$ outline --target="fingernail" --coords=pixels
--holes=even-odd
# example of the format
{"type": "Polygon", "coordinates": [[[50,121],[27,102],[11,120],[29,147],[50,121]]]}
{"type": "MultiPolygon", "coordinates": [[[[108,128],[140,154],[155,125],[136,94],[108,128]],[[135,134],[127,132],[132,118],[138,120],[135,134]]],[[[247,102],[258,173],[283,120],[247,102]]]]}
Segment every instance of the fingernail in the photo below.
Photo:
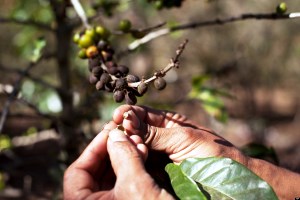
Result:
{"type": "Polygon", "coordinates": [[[130,115],[132,111],[130,110],[131,111],[124,112],[123,117],[125,119],[129,119],[130,115]]]}
{"type": "Polygon", "coordinates": [[[138,118],[135,113],[131,110],[127,111],[129,112],[124,113],[124,119],[130,120],[131,122],[132,127],[135,129],[139,129],[140,127],[140,122],[138,118]]]}
{"type": "Polygon", "coordinates": [[[117,129],[113,129],[113,130],[109,132],[109,136],[110,140],[114,142],[123,141],[128,141],[127,137],[123,131],[117,129]]]}

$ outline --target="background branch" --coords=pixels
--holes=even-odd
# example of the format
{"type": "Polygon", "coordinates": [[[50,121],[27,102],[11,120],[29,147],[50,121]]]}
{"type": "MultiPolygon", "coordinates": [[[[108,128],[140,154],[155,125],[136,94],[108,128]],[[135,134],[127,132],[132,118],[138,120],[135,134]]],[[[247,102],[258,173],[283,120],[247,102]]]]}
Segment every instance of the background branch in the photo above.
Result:
{"type": "Polygon", "coordinates": [[[208,20],[196,22],[188,23],[170,27],[171,28],[164,28],[148,33],[147,35],[140,39],[138,39],[129,44],[126,50],[122,51],[118,54],[118,58],[124,56],[138,48],[140,46],[157,38],[168,34],[172,32],[188,29],[192,29],[209,26],[218,25],[223,25],[239,21],[250,20],[277,20],[292,19],[300,17],[300,13],[296,12],[297,13],[281,14],[274,13],[260,14],[256,14],[250,13],[246,14],[242,14],[238,16],[234,17],[225,18],[221,19],[222,18],[217,18],[212,20],[208,20]]]}
{"type": "Polygon", "coordinates": [[[10,18],[0,17],[0,23],[13,23],[21,25],[30,26],[31,26],[44,30],[50,31],[54,31],[54,29],[50,26],[47,24],[46,24],[32,20],[28,19],[29,20],[24,20],[20,19],[10,18]]]}
{"type": "Polygon", "coordinates": [[[27,68],[23,70],[22,71],[18,79],[14,84],[13,89],[13,90],[10,94],[3,107],[2,114],[1,112],[0,125],[0,134],[2,133],[3,127],[7,117],[8,111],[9,113],[9,108],[14,99],[16,98],[20,90],[20,86],[23,79],[29,72],[32,69],[41,61],[43,57],[41,57],[35,62],[30,62],[27,68]]]}

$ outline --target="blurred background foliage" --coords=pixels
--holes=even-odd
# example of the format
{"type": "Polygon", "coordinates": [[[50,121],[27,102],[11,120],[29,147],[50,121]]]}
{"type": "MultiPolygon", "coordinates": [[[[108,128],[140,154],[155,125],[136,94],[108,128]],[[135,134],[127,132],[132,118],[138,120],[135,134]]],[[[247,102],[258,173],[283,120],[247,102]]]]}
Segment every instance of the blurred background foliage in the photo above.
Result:
{"type": "MultiPolygon", "coordinates": [[[[252,156],[274,158],[273,162],[293,170],[300,172],[300,130],[299,104],[300,70],[299,62],[300,48],[300,19],[279,20],[246,20],[223,25],[207,26],[179,31],[157,38],[141,46],[136,50],[121,57],[118,62],[128,65],[133,74],[149,77],[156,71],[166,66],[180,43],[187,38],[189,42],[180,59],[180,68],[169,72],[166,77],[168,84],[166,89],[159,92],[151,88],[144,97],[138,99],[138,104],[180,112],[199,123],[211,128],[252,156]]],[[[87,62],[77,57],[78,48],[71,42],[72,34],[84,29],[71,4],[65,0],[2,0],[0,10],[0,73],[2,74],[0,84],[0,110],[2,115],[9,100],[9,111],[0,136],[0,197],[4,199],[60,199],[62,175],[65,169],[79,154],[86,145],[100,130],[102,125],[111,119],[113,110],[119,105],[112,100],[112,95],[98,92],[88,82],[87,62]],[[15,98],[8,100],[15,90],[15,98]],[[34,66],[28,70],[33,61],[34,66]]],[[[129,19],[135,29],[142,29],[165,23],[167,27],[207,20],[222,19],[247,13],[273,13],[279,1],[258,1],[186,0],[180,8],[158,10],[144,0],[122,0],[118,1],[98,0],[81,0],[83,6],[93,25],[103,25],[112,31],[117,30],[120,19],[129,19]]],[[[111,42],[117,53],[124,51],[130,43],[137,39],[128,35],[112,35],[111,42]]],[[[300,12],[300,7],[297,1],[287,0],[288,12],[300,12]]]]}

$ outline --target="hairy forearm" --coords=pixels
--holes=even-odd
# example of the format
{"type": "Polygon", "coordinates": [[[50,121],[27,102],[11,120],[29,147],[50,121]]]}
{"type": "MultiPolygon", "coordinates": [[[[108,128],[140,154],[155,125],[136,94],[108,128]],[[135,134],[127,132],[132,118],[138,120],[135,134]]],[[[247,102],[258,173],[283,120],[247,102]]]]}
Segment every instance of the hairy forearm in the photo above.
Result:
{"type": "Polygon", "coordinates": [[[299,197],[300,195],[299,182],[300,184],[300,175],[298,174],[283,168],[274,165],[270,163],[263,160],[251,158],[249,158],[247,165],[247,167],[267,182],[271,185],[277,195],[279,199],[286,200],[295,199],[295,197],[299,197]]]}

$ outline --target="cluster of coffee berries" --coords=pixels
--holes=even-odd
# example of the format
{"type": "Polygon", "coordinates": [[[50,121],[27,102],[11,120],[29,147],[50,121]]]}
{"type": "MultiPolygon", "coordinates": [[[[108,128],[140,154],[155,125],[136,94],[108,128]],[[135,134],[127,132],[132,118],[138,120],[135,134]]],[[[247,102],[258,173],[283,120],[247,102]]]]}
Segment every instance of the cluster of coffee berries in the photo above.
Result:
{"type": "Polygon", "coordinates": [[[182,3],[185,0],[148,0],[148,2],[153,3],[155,7],[159,10],[165,8],[180,7],[181,7],[182,3]]]}
{"type": "MultiPolygon", "coordinates": [[[[75,33],[73,40],[79,47],[79,57],[83,59],[88,59],[88,66],[90,73],[89,78],[89,82],[95,86],[97,90],[101,90],[112,93],[115,101],[119,103],[125,100],[127,104],[133,105],[137,103],[137,98],[142,96],[147,92],[149,81],[141,79],[137,76],[129,73],[129,69],[127,66],[119,64],[115,61],[114,56],[115,51],[110,44],[108,38],[111,32],[101,25],[87,29],[80,33],[75,33]]],[[[154,80],[153,78],[154,87],[160,90],[164,89],[166,86],[166,82],[160,75],[156,75],[154,80]]],[[[124,32],[130,29],[129,23],[123,20],[119,28],[124,32]]]]}

